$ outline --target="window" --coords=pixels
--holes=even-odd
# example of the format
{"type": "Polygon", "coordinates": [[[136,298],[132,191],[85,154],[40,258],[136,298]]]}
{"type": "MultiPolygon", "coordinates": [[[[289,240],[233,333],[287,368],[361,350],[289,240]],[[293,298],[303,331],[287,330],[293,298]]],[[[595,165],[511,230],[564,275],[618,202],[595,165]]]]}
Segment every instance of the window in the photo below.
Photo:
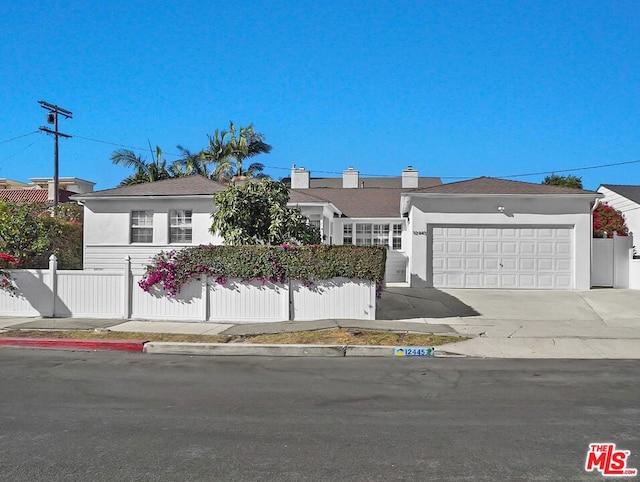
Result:
{"type": "Polygon", "coordinates": [[[388,246],[389,242],[389,224],[372,224],[373,232],[373,244],[376,245],[388,246]]]}
{"type": "Polygon", "coordinates": [[[344,225],[343,226],[343,244],[348,245],[353,244],[353,228],[352,224],[346,224],[344,225]]]}
{"type": "Polygon", "coordinates": [[[356,223],[356,245],[366,245],[364,246],[372,245],[372,224],[364,224],[356,223]]]}
{"type": "Polygon", "coordinates": [[[354,224],[343,224],[343,244],[353,244],[367,246],[376,245],[385,246],[395,250],[402,250],[402,239],[403,223],[355,223],[355,241],[353,237],[354,224]]]}
{"type": "Polygon", "coordinates": [[[153,243],[153,211],[132,211],[131,216],[131,243],[153,243]]]}
{"type": "Polygon", "coordinates": [[[192,243],[192,210],[181,210],[174,210],[170,211],[170,243],[192,243]]]}
{"type": "Polygon", "coordinates": [[[397,250],[401,250],[402,248],[402,224],[393,224],[392,245],[392,249],[397,250]]]}

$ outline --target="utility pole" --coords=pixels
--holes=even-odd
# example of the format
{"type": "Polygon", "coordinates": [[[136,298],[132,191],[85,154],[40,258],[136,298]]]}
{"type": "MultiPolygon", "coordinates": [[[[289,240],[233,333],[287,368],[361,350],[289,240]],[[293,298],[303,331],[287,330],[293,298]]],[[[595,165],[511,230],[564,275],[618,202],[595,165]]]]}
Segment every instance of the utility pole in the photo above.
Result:
{"type": "Polygon", "coordinates": [[[71,138],[72,136],[58,131],[58,114],[68,119],[72,118],[72,112],[44,101],[38,101],[41,107],[49,111],[47,115],[47,123],[55,125],[53,130],[42,125],[39,129],[40,130],[54,135],[54,213],[56,212],[59,200],[59,177],[58,168],[59,164],[58,145],[58,137],[71,138]]]}

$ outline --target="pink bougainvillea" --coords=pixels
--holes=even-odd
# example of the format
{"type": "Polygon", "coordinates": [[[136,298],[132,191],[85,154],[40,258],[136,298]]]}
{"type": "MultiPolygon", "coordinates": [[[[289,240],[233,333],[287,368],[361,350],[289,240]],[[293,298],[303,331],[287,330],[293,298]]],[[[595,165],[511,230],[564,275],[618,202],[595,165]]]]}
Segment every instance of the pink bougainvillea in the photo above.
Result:
{"type": "Polygon", "coordinates": [[[593,236],[599,238],[606,237],[611,238],[615,232],[619,236],[628,236],[629,232],[627,226],[626,226],[624,217],[621,212],[605,203],[600,203],[595,209],[593,213],[593,236]]]}
{"type": "Polygon", "coordinates": [[[11,275],[9,269],[14,268],[19,264],[19,260],[15,257],[11,255],[4,253],[0,253],[0,290],[8,291],[11,295],[15,295],[17,291],[17,288],[11,275]]]}

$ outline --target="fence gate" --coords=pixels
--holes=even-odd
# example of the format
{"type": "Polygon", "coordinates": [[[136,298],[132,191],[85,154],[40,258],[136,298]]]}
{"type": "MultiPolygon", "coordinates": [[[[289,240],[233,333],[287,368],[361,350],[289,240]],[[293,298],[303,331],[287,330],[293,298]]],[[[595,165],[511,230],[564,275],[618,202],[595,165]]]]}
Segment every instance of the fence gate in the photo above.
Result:
{"type": "Polygon", "coordinates": [[[633,240],[632,236],[618,236],[614,233],[613,238],[592,238],[591,285],[595,287],[602,287],[625,288],[629,288],[629,251],[633,245],[633,240]]]}

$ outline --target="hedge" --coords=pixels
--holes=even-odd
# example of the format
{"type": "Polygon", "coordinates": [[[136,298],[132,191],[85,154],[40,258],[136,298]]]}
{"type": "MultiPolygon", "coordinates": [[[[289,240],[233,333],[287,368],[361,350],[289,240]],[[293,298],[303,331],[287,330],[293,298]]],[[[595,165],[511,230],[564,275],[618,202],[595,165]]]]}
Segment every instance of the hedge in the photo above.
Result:
{"type": "Polygon", "coordinates": [[[184,285],[204,275],[213,279],[218,283],[223,284],[231,278],[243,281],[255,281],[284,283],[288,280],[297,280],[309,285],[317,281],[340,277],[363,280],[374,281],[379,287],[383,283],[386,258],[386,248],[379,246],[343,246],[313,245],[295,246],[286,244],[279,246],[255,245],[251,246],[224,246],[204,245],[158,253],[152,260],[138,286],[148,292],[154,285],[162,288],[171,296],[176,296],[184,285]]]}

